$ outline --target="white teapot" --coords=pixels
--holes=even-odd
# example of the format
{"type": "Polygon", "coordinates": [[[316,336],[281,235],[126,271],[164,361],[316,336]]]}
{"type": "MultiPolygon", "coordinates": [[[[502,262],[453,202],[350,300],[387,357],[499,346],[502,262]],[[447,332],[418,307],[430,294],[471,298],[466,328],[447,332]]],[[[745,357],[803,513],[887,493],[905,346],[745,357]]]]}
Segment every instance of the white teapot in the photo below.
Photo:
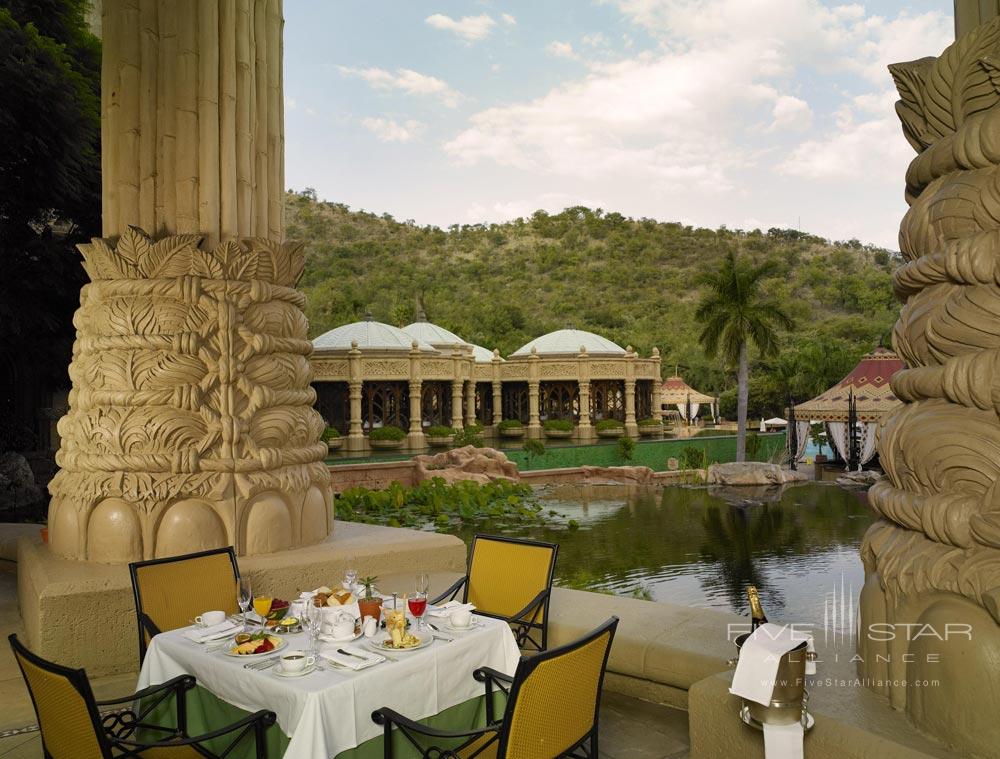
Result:
{"type": "Polygon", "coordinates": [[[344,639],[353,637],[355,630],[355,619],[353,615],[346,611],[342,610],[336,610],[327,620],[325,625],[327,633],[338,639],[344,639]]]}

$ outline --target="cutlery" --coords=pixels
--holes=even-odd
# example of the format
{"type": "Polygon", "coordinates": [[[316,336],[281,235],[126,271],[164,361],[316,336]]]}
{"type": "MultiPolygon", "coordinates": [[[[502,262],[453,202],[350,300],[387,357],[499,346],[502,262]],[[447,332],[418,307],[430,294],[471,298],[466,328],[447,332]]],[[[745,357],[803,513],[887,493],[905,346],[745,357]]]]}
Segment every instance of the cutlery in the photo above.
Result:
{"type": "Polygon", "coordinates": [[[339,647],[337,650],[338,653],[351,657],[360,659],[363,661],[371,661],[368,657],[361,655],[355,654],[347,651],[339,647]]]}
{"type": "Polygon", "coordinates": [[[276,664],[280,657],[274,656],[262,661],[248,663],[244,665],[244,668],[259,671],[266,669],[276,664]]]}
{"type": "Polygon", "coordinates": [[[433,637],[448,642],[453,642],[455,638],[446,636],[440,633],[437,627],[432,624],[428,623],[430,628],[434,631],[433,637]]]}

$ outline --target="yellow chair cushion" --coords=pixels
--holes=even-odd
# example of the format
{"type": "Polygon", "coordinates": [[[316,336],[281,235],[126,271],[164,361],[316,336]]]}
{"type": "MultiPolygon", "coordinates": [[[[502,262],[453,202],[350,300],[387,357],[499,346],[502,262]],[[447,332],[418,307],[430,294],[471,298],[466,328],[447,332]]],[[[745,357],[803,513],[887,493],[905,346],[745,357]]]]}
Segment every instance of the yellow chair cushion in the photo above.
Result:
{"type": "Polygon", "coordinates": [[[522,609],[540,592],[549,587],[549,576],[553,550],[546,546],[536,546],[482,538],[478,538],[474,544],[468,582],[468,601],[473,604],[481,611],[498,616],[511,617],[522,609]]]}
{"type": "Polygon", "coordinates": [[[468,759],[473,756],[476,759],[496,759],[498,742],[496,732],[488,732],[465,748],[458,752],[458,756],[464,759],[468,759]],[[483,746],[488,743],[490,744],[483,749],[483,746]],[[482,750],[479,754],[475,752],[482,750]]]}
{"type": "Polygon", "coordinates": [[[557,756],[583,738],[593,728],[602,666],[611,635],[606,633],[579,648],[540,663],[527,677],[521,685],[513,710],[509,717],[509,733],[506,759],[545,759],[557,756]]]}
{"type": "Polygon", "coordinates": [[[232,563],[227,552],[136,568],[136,578],[143,611],[162,632],[187,626],[196,615],[208,610],[223,610],[228,614],[237,611],[236,579],[232,563]]]}

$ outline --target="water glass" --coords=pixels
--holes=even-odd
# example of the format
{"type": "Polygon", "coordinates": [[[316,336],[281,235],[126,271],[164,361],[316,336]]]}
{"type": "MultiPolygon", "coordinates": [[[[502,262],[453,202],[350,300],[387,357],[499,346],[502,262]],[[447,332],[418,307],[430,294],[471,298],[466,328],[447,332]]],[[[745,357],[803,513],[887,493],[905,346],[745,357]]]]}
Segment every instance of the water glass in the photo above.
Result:
{"type": "Polygon", "coordinates": [[[355,586],[357,581],[358,573],[356,569],[347,569],[345,573],[345,583],[346,589],[352,592],[355,592],[355,586]]]}
{"type": "Polygon", "coordinates": [[[316,606],[311,599],[307,603],[303,617],[303,622],[309,635],[310,643],[310,652],[315,655],[318,654],[318,644],[317,640],[318,636],[321,631],[323,622],[323,612],[321,608],[316,606]]]}
{"type": "Polygon", "coordinates": [[[248,629],[247,620],[247,614],[253,599],[251,583],[248,577],[240,577],[237,592],[237,601],[242,613],[243,628],[243,632],[246,633],[248,629]]]}

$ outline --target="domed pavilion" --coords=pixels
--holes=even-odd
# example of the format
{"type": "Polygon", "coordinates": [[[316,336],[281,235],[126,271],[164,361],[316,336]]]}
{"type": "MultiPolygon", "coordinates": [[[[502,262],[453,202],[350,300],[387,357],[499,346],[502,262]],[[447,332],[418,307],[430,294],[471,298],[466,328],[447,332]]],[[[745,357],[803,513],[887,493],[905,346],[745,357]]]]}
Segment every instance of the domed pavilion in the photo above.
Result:
{"type": "Polygon", "coordinates": [[[517,419],[526,425],[528,436],[541,437],[545,419],[564,419],[574,422],[574,440],[589,440],[595,436],[594,423],[606,418],[620,419],[629,435],[638,435],[638,419],[660,418],[660,358],[657,348],[649,359],[594,333],[572,329],[557,330],[530,341],[506,358],[470,342],[421,316],[414,322],[400,329],[371,319],[340,326],[314,339],[312,362],[318,410],[345,438],[346,450],[360,453],[371,449],[366,436],[374,429],[391,424],[407,431],[407,449],[420,449],[426,446],[425,428],[439,424],[458,429],[475,424],[491,435],[503,419],[517,419]]]}

